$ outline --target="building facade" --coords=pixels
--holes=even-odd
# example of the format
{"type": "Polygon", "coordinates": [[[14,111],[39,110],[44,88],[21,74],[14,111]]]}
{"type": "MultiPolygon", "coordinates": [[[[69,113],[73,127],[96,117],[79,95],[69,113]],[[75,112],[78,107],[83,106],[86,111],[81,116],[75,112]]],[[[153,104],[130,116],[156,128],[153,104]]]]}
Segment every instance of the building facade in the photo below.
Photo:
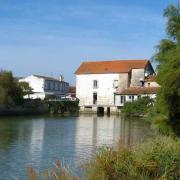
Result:
{"type": "Polygon", "coordinates": [[[69,83],[65,82],[61,76],[59,79],[58,79],[50,77],[36,75],[32,75],[27,77],[19,79],[19,82],[27,82],[32,89],[32,94],[28,95],[27,95],[23,98],[39,99],[43,99],[49,96],[54,96],[57,98],[61,98],[59,97],[64,96],[68,94],[69,88],[69,83]]]}
{"type": "MultiPolygon", "coordinates": [[[[76,72],[76,96],[80,101],[79,105],[81,111],[92,111],[96,112],[100,108],[108,112],[116,112],[123,106],[126,101],[126,97],[122,102],[121,100],[121,96],[132,96],[132,94],[124,94],[126,89],[131,88],[145,88],[145,85],[148,92],[150,91],[148,86],[153,86],[153,82],[149,85],[146,79],[151,76],[155,73],[150,62],[147,60],[120,60],[118,61],[109,61],[89,62],[85,62],[80,65],[76,72]]],[[[132,98],[136,99],[136,92],[135,91],[132,98]]],[[[139,93],[137,95],[139,98],[139,93]]]]}

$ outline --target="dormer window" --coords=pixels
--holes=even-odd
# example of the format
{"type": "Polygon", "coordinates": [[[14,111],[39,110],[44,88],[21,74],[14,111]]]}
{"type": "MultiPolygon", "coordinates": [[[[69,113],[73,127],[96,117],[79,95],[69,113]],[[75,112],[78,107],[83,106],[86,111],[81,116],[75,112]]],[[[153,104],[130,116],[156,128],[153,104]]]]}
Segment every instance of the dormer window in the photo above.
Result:
{"type": "Polygon", "coordinates": [[[93,82],[93,88],[96,89],[98,88],[98,82],[99,81],[95,80],[93,82]]]}

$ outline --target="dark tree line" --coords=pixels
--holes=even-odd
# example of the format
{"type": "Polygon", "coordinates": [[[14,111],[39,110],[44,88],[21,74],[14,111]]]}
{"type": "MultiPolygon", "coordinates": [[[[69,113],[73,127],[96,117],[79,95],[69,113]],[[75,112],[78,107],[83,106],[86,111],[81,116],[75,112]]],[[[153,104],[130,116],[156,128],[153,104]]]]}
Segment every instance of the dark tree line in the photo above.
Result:
{"type": "Polygon", "coordinates": [[[26,83],[21,83],[15,78],[13,76],[12,72],[8,71],[1,71],[0,74],[0,108],[6,108],[18,105],[21,105],[23,102],[23,96],[27,94],[31,90],[28,84],[26,83]]]}

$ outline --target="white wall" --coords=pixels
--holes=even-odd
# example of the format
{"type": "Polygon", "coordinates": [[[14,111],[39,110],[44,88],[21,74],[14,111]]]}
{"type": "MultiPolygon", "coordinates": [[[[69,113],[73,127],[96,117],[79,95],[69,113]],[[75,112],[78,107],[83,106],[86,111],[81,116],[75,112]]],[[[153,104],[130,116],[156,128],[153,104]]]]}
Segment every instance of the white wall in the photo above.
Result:
{"type": "Polygon", "coordinates": [[[34,93],[29,95],[25,95],[24,98],[26,99],[30,99],[28,98],[33,99],[42,99],[43,100],[44,99],[46,94],[43,92],[41,93],[34,93]]]}
{"type": "Polygon", "coordinates": [[[80,106],[89,106],[93,105],[93,93],[96,92],[98,97],[97,98],[97,105],[105,105],[109,106],[114,105],[114,93],[116,90],[113,86],[114,80],[118,80],[119,82],[119,74],[88,74],[86,75],[76,75],[76,95],[79,100],[80,98],[80,106]],[[97,80],[98,82],[98,88],[96,89],[93,88],[93,80],[97,80]]]}
{"type": "Polygon", "coordinates": [[[29,85],[33,90],[33,92],[44,92],[44,79],[43,78],[39,78],[35,76],[31,75],[32,76],[29,76],[25,78],[19,80],[19,82],[25,82],[29,83],[29,85]]]}
{"type": "Polygon", "coordinates": [[[147,87],[160,87],[158,83],[154,81],[152,82],[145,82],[144,86],[147,87]]]}
{"type": "Polygon", "coordinates": [[[119,74],[119,90],[122,89],[127,88],[129,84],[129,78],[128,73],[123,73],[119,74]]]}
{"type": "Polygon", "coordinates": [[[33,75],[32,75],[25,78],[19,80],[19,82],[27,82],[32,89],[33,92],[34,93],[28,96],[28,95],[23,98],[25,98],[38,99],[36,98],[44,99],[46,95],[55,95],[64,94],[64,95],[68,93],[69,84],[65,82],[55,81],[52,80],[48,81],[50,86],[48,90],[47,87],[47,81],[43,78],[37,77],[33,75]],[[60,86],[60,89],[57,89],[57,82],[60,86]]]}
{"type": "Polygon", "coordinates": [[[132,102],[133,101],[133,97],[134,97],[134,101],[138,99],[138,95],[117,95],[116,93],[115,98],[115,105],[118,106],[123,106],[124,104],[125,103],[121,103],[121,96],[124,96],[126,101],[124,102],[132,102]]]}
{"type": "Polygon", "coordinates": [[[141,86],[140,79],[144,80],[144,69],[132,69],[131,80],[131,84],[130,85],[131,87],[136,86],[141,86]]]}
{"type": "MultiPolygon", "coordinates": [[[[123,106],[124,104],[125,103],[121,103],[121,96],[125,96],[126,102],[132,102],[133,100],[132,101],[132,96],[134,96],[134,101],[138,99],[138,95],[123,95],[116,94],[115,97],[115,106],[123,106]],[[131,98],[129,97],[131,96],[131,98]]],[[[156,98],[156,94],[141,94],[140,97],[144,97],[148,96],[152,99],[155,99],[156,98]]]]}

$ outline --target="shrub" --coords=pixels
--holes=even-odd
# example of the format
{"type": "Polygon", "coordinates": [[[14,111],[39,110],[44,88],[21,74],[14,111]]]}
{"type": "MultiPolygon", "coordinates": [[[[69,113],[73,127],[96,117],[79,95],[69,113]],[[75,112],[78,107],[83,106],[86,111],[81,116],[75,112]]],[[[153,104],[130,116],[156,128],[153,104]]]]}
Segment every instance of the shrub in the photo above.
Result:
{"type": "Polygon", "coordinates": [[[140,116],[145,115],[148,111],[149,108],[152,107],[153,103],[153,100],[151,99],[147,96],[148,97],[143,97],[135,101],[131,102],[126,102],[123,107],[122,109],[122,113],[126,116],[140,116]]]}
{"type": "Polygon", "coordinates": [[[152,140],[151,139],[144,143],[133,148],[129,149],[130,148],[121,147],[117,150],[110,148],[105,148],[99,151],[94,160],[91,161],[87,167],[87,179],[92,180],[96,179],[97,180],[118,180],[116,179],[129,180],[136,179],[140,180],[163,179],[180,179],[180,139],[174,139],[170,137],[164,137],[160,136],[152,140]]]}

